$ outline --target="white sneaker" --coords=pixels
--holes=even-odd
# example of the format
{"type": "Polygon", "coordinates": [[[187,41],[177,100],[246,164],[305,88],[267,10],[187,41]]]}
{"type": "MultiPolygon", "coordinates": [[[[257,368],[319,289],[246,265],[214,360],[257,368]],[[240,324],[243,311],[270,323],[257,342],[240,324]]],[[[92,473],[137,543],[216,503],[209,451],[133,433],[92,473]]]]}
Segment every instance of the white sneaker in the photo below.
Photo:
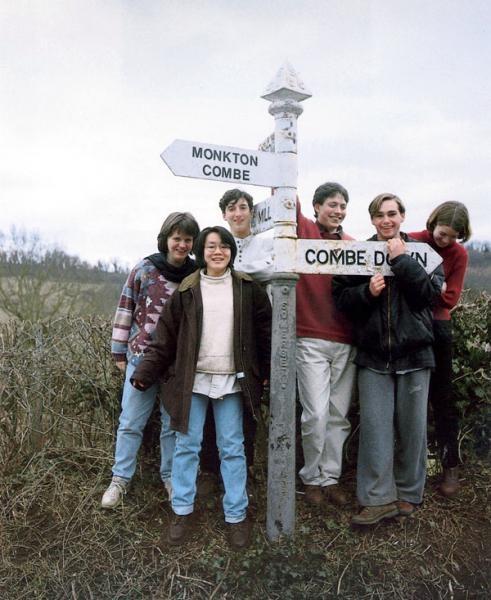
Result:
{"type": "Polygon", "coordinates": [[[163,480],[164,486],[168,496],[168,500],[171,501],[172,497],[172,487],[171,480],[169,479],[163,480]]]}
{"type": "Polygon", "coordinates": [[[121,502],[122,498],[126,493],[129,482],[121,477],[114,476],[111,481],[109,486],[104,493],[101,502],[101,508],[114,508],[121,502]]]}

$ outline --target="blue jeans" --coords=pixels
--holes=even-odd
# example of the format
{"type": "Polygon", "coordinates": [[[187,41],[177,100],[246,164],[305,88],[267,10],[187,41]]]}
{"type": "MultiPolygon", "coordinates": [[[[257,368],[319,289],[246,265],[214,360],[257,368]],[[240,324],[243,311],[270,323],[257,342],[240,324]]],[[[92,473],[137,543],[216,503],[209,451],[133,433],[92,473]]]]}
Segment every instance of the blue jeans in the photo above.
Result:
{"type": "Polygon", "coordinates": [[[244,450],[243,425],[242,421],[243,409],[241,393],[228,394],[223,399],[212,399],[205,395],[193,393],[192,397],[187,435],[176,431],[176,442],[172,474],[172,508],[177,515],[187,515],[193,512],[196,493],[196,484],[201,446],[208,402],[212,402],[215,422],[217,443],[220,459],[220,468],[225,490],[223,501],[223,507],[226,523],[236,523],[245,520],[248,501],[246,490],[247,470],[244,450]]]}
{"type": "MultiPolygon", "coordinates": [[[[158,390],[157,384],[143,392],[136,389],[130,384],[130,379],[139,361],[135,359],[127,364],[122,401],[122,407],[116,439],[115,460],[112,470],[113,475],[129,480],[133,477],[136,467],[137,456],[142,440],[144,428],[152,412],[158,390]]],[[[161,423],[160,443],[161,459],[160,472],[163,482],[171,477],[172,463],[175,444],[175,432],[170,429],[170,418],[161,403],[161,423]]]]}

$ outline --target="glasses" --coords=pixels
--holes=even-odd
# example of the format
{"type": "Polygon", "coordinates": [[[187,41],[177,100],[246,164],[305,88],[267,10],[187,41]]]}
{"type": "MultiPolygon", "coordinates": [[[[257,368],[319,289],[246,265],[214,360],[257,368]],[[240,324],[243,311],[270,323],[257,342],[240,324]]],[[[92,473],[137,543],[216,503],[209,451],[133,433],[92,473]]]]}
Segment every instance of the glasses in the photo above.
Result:
{"type": "Polygon", "coordinates": [[[223,251],[230,251],[231,247],[227,244],[205,244],[205,249],[209,251],[214,251],[218,249],[222,250],[223,251]]]}

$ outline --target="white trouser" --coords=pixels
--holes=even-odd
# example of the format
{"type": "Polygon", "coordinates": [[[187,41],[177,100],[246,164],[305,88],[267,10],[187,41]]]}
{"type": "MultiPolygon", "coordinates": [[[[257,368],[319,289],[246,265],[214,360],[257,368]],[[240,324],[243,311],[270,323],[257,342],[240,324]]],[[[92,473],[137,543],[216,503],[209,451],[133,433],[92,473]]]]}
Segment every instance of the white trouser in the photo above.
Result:
{"type": "Polygon", "coordinates": [[[336,484],[341,473],[343,445],[350,431],[350,423],[347,417],[350,405],[355,377],[356,367],[353,362],[355,351],[351,345],[314,338],[298,337],[296,355],[299,398],[303,408],[301,420],[302,440],[305,463],[299,474],[304,484],[324,486],[336,484]]]}

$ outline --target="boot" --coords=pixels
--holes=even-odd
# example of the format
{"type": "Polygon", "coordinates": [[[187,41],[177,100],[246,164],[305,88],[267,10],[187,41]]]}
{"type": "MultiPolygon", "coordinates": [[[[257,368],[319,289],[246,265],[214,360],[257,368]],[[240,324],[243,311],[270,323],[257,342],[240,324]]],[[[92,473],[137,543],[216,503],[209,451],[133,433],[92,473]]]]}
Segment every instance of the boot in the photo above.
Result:
{"type": "Polygon", "coordinates": [[[443,469],[443,480],[439,487],[440,492],[443,496],[447,497],[451,497],[455,495],[458,491],[460,486],[458,470],[457,465],[456,467],[446,468],[443,469]]]}

